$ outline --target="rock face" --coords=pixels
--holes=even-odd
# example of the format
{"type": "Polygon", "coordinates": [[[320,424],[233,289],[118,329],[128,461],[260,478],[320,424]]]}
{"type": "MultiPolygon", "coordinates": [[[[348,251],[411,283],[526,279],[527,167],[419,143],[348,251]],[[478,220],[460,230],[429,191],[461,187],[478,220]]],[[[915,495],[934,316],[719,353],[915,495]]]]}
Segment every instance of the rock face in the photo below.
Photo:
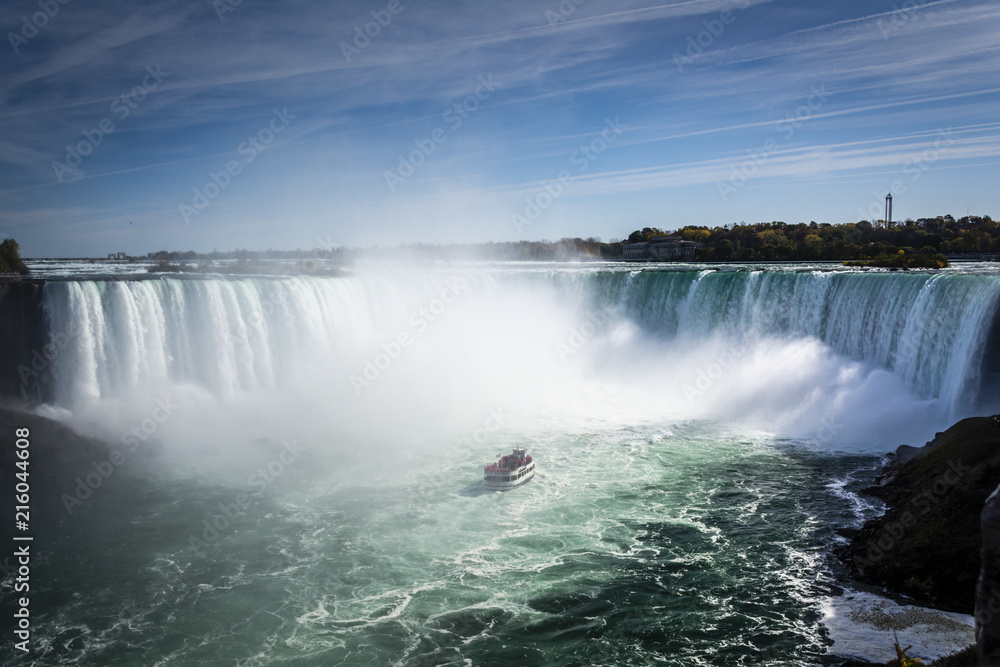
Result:
{"type": "MultiPolygon", "coordinates": [[[[982,541],[979,516],[985,502],[1000,483],[1000,425],[995,418],[969,418],[959,422],[920,449],[907,448],[900,452],[877,486],[864,490],[886,502],[887,510],[883,516],[867,522],[838,553],[857,579],[909,596],[920,602],[951,611],[973,614],[980,566],[980,548],[982,541]]],[[[996,542],[1000,554],[1000,524],[998,520],[996,542]]]]}
{"type": "Polygon", "coordinates": [[[975,608],[977,649],[980,664],[989,665],[1000,664],[1000,486],[987,499],[981,515],[981,527],[983,539],[981,554],[981,569],[977,587],[975,608]]]}
{"type": "Polygon", "coordinates": [[[45,317],[42,302],[42,285],[34,283],[0,284],[0,341],[0,398],[46,401],[51,374],[37,372],[52,364],[45,356],[46,344],[50,342],[45,335],[45,317]]]}
{"type": "Polygon", "coordinates": [[[14,529],[14,516],[15,496],[13,486],[18,480],[14,475],[23,469],[17,467],[18,459],[14,445],[17,430],[27,428],[29,432],[29,459],[27,480],[30,488],[30,517],[31,533],[36,539],[36,544],[43,544],[46,539],[58,533],[60,523],[69,516],[61,498],[63,493],[72,493],[77,480],[95,472],[94,465],[108,460],[110,449],[101,442],[79,435],[62,424],[37,415],[18,411],[0,405],[0,475],[3,491],[0,495],[0,515],[6,518],[0,529],[0,538],[10,545],[14,529]]]}

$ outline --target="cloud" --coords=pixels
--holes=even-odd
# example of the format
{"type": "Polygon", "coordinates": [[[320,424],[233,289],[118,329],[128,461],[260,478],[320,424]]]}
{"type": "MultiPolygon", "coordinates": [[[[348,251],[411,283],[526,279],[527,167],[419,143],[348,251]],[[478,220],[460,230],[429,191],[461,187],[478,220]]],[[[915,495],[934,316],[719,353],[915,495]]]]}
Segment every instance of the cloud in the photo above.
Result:
{"type": "MultiPolygon", "coordinates": [[[[666,200],[711,222],[712,208],[695,205],[697,187],[710,185],[738,159],[775,135],[775,125],[803,104],[815,86],[831,92],[830,97],[757,173],[758,182],[829,177],[835,183],[898,165],[939,127],[972,128],[937,165],[941,169],[991,161],[995,148],[992,110],[1000,98],[1000,48],[995,44],[1000,8],[973,0],[934,0],[907,12],[874,12],[862,1],[812,6],[773,0],[688,0],[670,3],[618,2],[410,2],[348,59],[341,50],[381,7],[307,0],[283,7],[245,0],[220,20],[211,4],[162,0],[134,7],[105,2],[67,5],[18,55],[0,61],[0,115],[6,130],[0,142],[0,216],[21,216],[29,210],[67,211],[63,218],[85,230],[103,212],[135,210],[159,219],[164,229],[176,224],[176,208],[277,107],[286,107],[299,118],[270,154],[252,166],[200,222],[199,242],[234,243],[222,230],[245,229],[241,246],[279,246],[337,229],[360,242],[381,242],[424,230],[441,238],[490,237],[531,190],[555,176],[610,116],[629,125],[622,138],[582,175],[560,205],[567,211],[584,198],[597,205],[578,210],[581,227],[614,229],[621,221],[597,219],[615,209],[653,218],[666,200]],[[467,97],[484,74],[501,82],[499,89],[394,193],[387,189],[383,173],[438,126],[449,107],[467,97]],[[58,183],[50,166],[107,116],[116,120],[115,130],[83,161],[73,183],[58,183]],[[111,104],[136,86],[150,64],[170,73],[123,121],[111,116],[111,104]],[[711,43],[678,68],[674,58],[711,27],[711,43]],[[422,221],[413,233],[396,223],[407,214],[422,221]],[[294,216],[277,226],[264,217],[280,211],[294,216]],[[726,10],[733,12],[721,33],[715,21],[726,10]],[[460,220],[470,216],[490,222],[470,227],[460,220]]],[[[43,244],[49,224],[39,217],[36,241],[43,244]]],[[[18,25],[18,11],[8,10],[4,25],[18,25]]]]}

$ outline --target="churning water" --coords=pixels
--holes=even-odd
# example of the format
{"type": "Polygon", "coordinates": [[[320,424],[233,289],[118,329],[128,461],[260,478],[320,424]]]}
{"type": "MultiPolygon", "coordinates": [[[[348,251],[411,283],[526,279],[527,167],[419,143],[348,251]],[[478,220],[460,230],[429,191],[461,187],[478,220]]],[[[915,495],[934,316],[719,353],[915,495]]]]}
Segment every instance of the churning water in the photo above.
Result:
{"type": "MultiPolygon", "coordinates": [[[[840,527],[856,525],[879,510],[857,494],[885,452],[903,443],[918,445],[959,417],[995,407],[995,321],[1000,275],[985,268],[901,273],[849,271],[818,266],[644,269],[614,265],[514,265],[409,269],[369,267],[343,277],[241,278],[59,279],[43,285],[41,327],[60,344],[42,372],[24,377],[25,395],[41,397],[40,411],[109,442],[125,460],[98,489],[65,488],[65,513],[39,567],[32,605],[39,658],[43,664],[538,665],[647,664],[709,665],[834,664],[830,614],[846,594],[830,553],[840,527]],[[487,493],[481,486],[482,467],[517,444],[528,447],[538,464],[537,478],[512,493],[487,493]]],[[[0,656],[7,663],[20,657],[7,645],[0,656]]]]}

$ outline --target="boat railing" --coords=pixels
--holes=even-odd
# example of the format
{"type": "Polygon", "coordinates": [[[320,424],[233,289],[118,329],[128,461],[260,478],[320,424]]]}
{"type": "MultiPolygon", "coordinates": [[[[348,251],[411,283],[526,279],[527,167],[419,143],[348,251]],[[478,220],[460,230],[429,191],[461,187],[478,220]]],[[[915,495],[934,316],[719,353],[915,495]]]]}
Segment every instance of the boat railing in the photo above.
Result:
{"type": "Polygon", "coordinates": [[[484,470],[488,475],[492,473],[497,474],[507,474],[517,472],[524,468],[533,467],[533,458],[522,449],[516,449],[513,453],[502,456],[495,463],[485,466],[484,470]]]}

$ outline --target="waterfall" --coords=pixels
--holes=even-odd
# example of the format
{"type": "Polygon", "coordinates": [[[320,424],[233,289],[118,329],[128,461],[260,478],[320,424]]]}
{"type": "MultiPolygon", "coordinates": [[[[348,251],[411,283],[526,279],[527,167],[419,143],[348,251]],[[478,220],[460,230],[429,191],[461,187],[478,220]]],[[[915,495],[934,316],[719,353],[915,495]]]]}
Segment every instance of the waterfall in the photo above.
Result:
{"type": "Polygon", "coordinates": [[[650,329],[666,336],[690,339],[721,332],[737,340],[770,335],[815,337],[842,355],[896,373],[918,396],[941,399],[954,409],[978,404],[985,379],[983,363],[1000,293],[1000,276],[951,273],[807,271],[649,271],[630,276],[615,274],[596,288],[600,301],[624,304],[625,311],[650,329]]]}
{"type": "MultiPolygon", "coordinates": [[[[318,369],[345,382],[374,347],[413,329],[421,308],[433,303],[454,278],[426,272],[384,272],[342,277],[166,278],[128,281],[74,280],[47,282],[42,298],[48,338],[59,342],[46,377],[46,394],[54,405],[69,407],[108,397],[121,397],[152,383],[187,383],[221,397],[286,386],[302,368],[318,369]]],[[[495,268],[473,273],[472,282],[492,281],[491,293],[472,289],[460,299],[485,301],[505,293],[521,301],[547,299],[580,314],[596,310],[609,314],[601,323],[605,329],[627,321],[647,335],[676,349],[713,335],[746,346],[768,338],[816,340],[844,358],[891,372],[919,398],[936,399],[956,413],[996,403],[990,391],[998,377],[994,323],[1000,289],[999,276],[957,272],[860,272],[812,270],[618,270],[538,271],[514,268],[495,268]]],[[[493,347],[498,350],[522,328],[518,318],[545,318],[545,308],[518,310],[504,311],[509,334],[493,347]]],[[[474,337],[477,310],[450,324],[474,337]]],[[[434,373],[431,362],[423,372],[434,373]]],[[[17,353],[27,359],[31,351],[17,353]]]]}

